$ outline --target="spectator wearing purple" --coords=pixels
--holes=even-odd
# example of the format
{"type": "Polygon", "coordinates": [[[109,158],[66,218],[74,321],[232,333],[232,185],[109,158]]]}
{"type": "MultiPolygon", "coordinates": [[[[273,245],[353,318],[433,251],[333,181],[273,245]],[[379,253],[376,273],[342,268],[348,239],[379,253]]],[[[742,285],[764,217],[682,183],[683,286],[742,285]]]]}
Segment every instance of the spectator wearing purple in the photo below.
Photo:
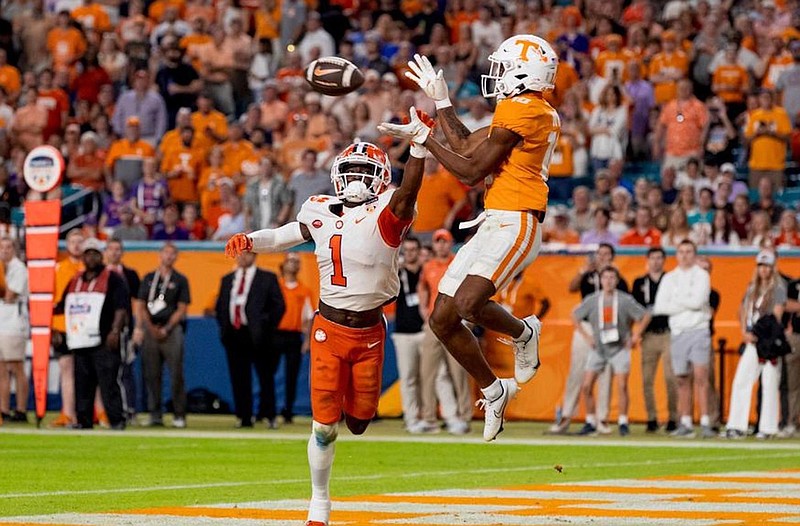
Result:
{"type": "Polygon", "coordinates": [[[110,238],[113,229],[121,224],[120,211],[122,207],[129,204],[130,200],[127,195],[123,183],[119,181],[113,181],[111,187],[111,194],[104,199],[102,211],[98,226],[98,230],[107,234],[110,238]]]}
{"type": "Polygon", "coordinates": [[[731,203],[740,195],[749,195],[749,190],[747,184],[736,179],[737,172],[734,163],[724,163],[720,168],[720,180],[729,182],[731,186],[731,193],[729,197],[729,202],[731,203]]]}
{"type": "Polygon", "coordinates": [[[163,222],[154,227],[151,238],[158,241],[178,241],[189,240],[189,233],[178,225],[179,213],[177,205],[173,204],[168,204],[164,210],[163,217],[163,222]]]}
{"type": "Polygon", "coordinates": [[[117,136],[124,136],[127,121],[131,117],[137,117],[140,124],[140,131],[142,139],[155,146],[167,130],[168,117],[165,101],[159,93],[150,89],[151,84],[149,72],[145,69],[138,69],[134,75],[133,89],[122,94],[117,101],[112,119],[112,127],[117,136]]]}
{"type": "Polygon", "coordinates": [[[145,159],[143,163],[143,178],[134,189],[133,194],[133,205],[138,221],[150,229],[161,220],[162,212],[169,198],[167,185],[163,180],[157,176],[155,159],[145,159]]]}
{"type": "Polygon", "coordinates": [[[633,155],[635,159],[645,159],[648,155],[648,140],[650,113],[655,106],[654,90],[651,83],[642,78],[640,62],[632,60],[627,66],[628,80],[623,87],[627,97],[632,103],[630,115],[630,142],[633,155]]]}
{"type": "Polygon", "coordinates": [[[594,227],[581,235],[581,244],[605,244],[616,245],[618,238],[615,234],[609,231],[610,213],[607,208],[599,207],[594,211],[594,227]]]}

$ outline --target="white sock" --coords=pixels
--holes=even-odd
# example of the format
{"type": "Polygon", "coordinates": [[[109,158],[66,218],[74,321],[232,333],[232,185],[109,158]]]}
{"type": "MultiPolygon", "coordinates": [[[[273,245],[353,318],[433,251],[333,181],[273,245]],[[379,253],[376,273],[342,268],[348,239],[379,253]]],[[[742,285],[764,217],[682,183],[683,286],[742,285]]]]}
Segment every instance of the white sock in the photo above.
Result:
{"type": "Polygon", "coordinates": [[[710,426],[710,419],[708,415],[701,415],[700,420],[700,425],[704,427],[706,427],[710,426]]]}
{"type": "Polygon", "coordinates": [[[327,446],[322,446],[318,441],[316,433],[312,433],[307,447],[312,486],[312,494],[309,509],[308,520],[328,523],[331,505],[329,491],[329,484],[332,464],[334,459],[335,447],[335,441],[330,442],[327,446]]]}
{"type": "Polygon", "coordinates": [[[514,339],[517,341],[527,341],[532,335],[532,329],[528,324],[523,321],[523,330],[521,334],[514,339]]]}
{"type": "Polygon", "coordinates": [[[680,423],[680,424],[687,428],[693,428],[693,424],[692,417],[688,415],[681,416],[680,423]]]}
{"type": "Polygon", "coordinates": [[[493,401],[499,398],[503,393],[503,388],[499,379],[496,379],[494,382],[485,388],[482,388],[481,391],[483,393],[486,400],[493,401]]]}
{"type": "Polygon", "coordinates": [[[621,425],[628,425],[629,422],[628,417],[627,415],[619,415],[618,418],[618,424],[621,425]]]}
{"type": "Polygon", "coordinates": [[[586,423],[589,424],[594,427],[597,427],[597,423],[596,416],[593,414],[587,414],[585,420],[586,423]]]}

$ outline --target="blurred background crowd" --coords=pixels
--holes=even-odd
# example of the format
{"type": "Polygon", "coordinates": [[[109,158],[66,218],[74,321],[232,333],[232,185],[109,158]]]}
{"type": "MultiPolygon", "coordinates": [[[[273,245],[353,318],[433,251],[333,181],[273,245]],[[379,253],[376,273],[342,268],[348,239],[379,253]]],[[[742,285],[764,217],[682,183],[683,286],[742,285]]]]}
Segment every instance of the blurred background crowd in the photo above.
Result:
{"type": "MultiPolygon", "coordinates": [[[[480,75],[488,70],[487,56],[508,36],[531,32],[552,41],[561,57],[555,90],[547,95],[562,117],[562,133],[550,160],[551,206],[544,241],[672,246],[687,237],[700,245],[800,245],[796,208],[800,150],[800,9],[794,0],[720,1],[579,0],[575,2],[544,0],[374,0],[6,0],[0,11],[0,222],[11,230],[26,190],[19,171],[27,151],[43,142],[59,148],[67,161],[64,230],[81,225],[86,234],[130,240],[223,240],[235,232],[275,226],[290,220],[306,197],[331,191],[328,170],[336,154],[355,138],[376,142],[388,150],[399,180],[408,146],[377,135],[377,123],[404,119],[411,104],[434,114],[433,104],[403,75],[413,53],[425,54],[444,73],[458,110],[469,129],[490,125],[493,105],[480,95],[480,75]],[[362,88],[344,97],[331,98],[309,91],[303,68],[314,58],[336,54],[358,64],[366,78],[362,88]]],[[[450,229],[458,242],[466,234],[454,226],[480,212],[482,188],[465,188],[431,158],[427,165],[415,233],[426,244],[438,228],[450,229]]]]}

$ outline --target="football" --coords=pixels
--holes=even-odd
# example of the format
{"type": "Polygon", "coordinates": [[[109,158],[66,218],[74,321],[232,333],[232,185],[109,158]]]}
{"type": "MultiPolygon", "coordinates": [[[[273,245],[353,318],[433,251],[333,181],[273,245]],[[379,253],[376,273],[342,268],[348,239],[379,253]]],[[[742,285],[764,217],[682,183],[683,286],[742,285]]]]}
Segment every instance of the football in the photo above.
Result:
{"type": "Polygon", "coordinates": [[[307,66],[305,78],[313,90],[325,95],[336,96],[344,95],[358,89],[364,82],[364,75],[356,66],[346,59],[330,56],[332,57],[323,57],[313,61],[307,66]]]}

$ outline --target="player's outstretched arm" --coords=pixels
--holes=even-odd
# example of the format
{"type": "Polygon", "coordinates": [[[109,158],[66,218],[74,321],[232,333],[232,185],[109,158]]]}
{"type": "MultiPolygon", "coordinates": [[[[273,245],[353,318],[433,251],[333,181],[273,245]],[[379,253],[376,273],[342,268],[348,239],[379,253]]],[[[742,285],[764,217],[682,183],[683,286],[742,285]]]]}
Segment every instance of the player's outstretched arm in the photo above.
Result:
{"type": "Polygon", "coordinates": [[[227,257],[234,258],[245,252],[263,253],[272,252],[279,252],[291,248],[311,239],[311,235],[305,224],[295,221],[275,229],[265,229],[247,234],[243,233],[236,234],[230,238],[225,247],[225,253],[227,257]]]}
{"type": "Polygon", "coordinates": [[[406,77],[414,82],[434,101],[437,112],[437,119],[452,150],[461,154],[465,154],[468,147],[471,133],[456,114],[449,97],[449,91],[441,69],[436,72],[427,57],[416,54],[408,63],[410,71],[405,72],[406,77]]]}
{"type": "Polygon", "coordinates": [[[405,165],[402,182],[400,186],[394,193],[389,202],[389,207],[396,217],[402,220],[408,220],[413,219],[415,211],[416,202],[423,178],[424,168],[424,160],[428,150],[412,143],[411,153],[408,160],[405,165]]]}
{"type": "Polygon", "coordinates": [[[505,128],[496,127],[492,129],[487,138],[481,142],[465,154],[457,153],[443,145],[430,135],[425,139],[424,146],[436,157],[438,161],[462,183],[473,186],[492,173],[508,158],[512,150],[521,139],[519,135],[505,128]]]}

